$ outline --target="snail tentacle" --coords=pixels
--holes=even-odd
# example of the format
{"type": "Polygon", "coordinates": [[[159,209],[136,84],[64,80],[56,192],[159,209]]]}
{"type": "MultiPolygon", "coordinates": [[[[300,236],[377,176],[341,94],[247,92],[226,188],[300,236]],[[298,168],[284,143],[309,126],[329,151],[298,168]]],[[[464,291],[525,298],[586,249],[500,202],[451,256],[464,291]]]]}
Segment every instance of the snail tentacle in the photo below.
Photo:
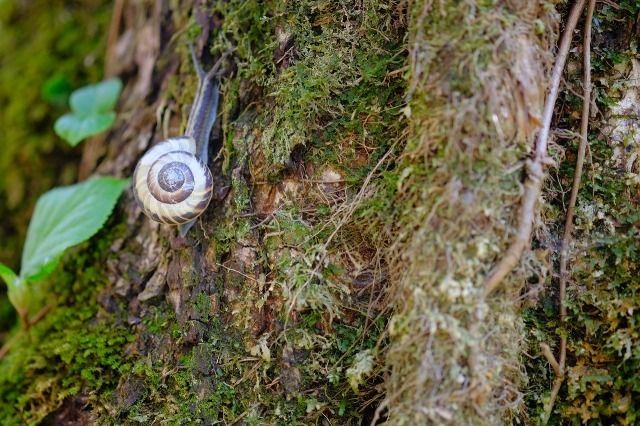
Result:
{"type": "Polygon", "coordinates": [[[200,62],[197,58],[193,45],[193,44],[190,40],[188,43],[189,52],[197,74],[200,81],[204,79],[205,77],[205,73],[200,62]]]}

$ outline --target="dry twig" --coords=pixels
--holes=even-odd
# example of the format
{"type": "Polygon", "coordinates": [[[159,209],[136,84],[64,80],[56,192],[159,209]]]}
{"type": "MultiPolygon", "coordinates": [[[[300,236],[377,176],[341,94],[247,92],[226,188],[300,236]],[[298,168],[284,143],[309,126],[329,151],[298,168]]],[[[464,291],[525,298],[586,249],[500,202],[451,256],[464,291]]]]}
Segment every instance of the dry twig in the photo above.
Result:
{"type": "Polygon", "coordinates": [[[549,363],[552,367],[553,368],[556,375],[560,375],[561,372],[560,367],[553,354],[549,346],[545,343],[540,343],[540,346],[542,353],[548,361],[549,363]]]}
{"type": "MultiPolygon", "coordinates": [[[[595,0],[590,0],[585,24],[583,49],[584,53],[583,66],[583,107],[582,111],[580,139],[572,188],[567,213],[560,255],[559,299],[560,315],[560,323],[564,324],[567,318],[566,297],[566,290],[568,275],[567,267],[569,246],[571,242],[574,216],[577,197],[580,186],[587,143],[590,110],[591,80],[591,57],[590,53],[591,37],[591,23],[595,6],[595,0]]],[[[549,400],[544,412],[544,425],[548,422],[561,386],[564,380],[566,361],[567,341],[566,332],[561,335],[559,359],[556,363],[551,353],[545,354],[556,372],[556,376],[549,400]],[[553,358],[553,363],[549,357],[553,358]]]]}
{"type": "Polygon", "coordinates": [[[547,150],[550,127],[562,75],[575,28],[584,6],[585,0],[577,0],[572,9],[568,19],[555,62],[553,67],[549,93],[545,103],[543,115],[543,124],[537,136],[534,159],[528,162],[528,175],[525,185],[519,217],[517,233],[514,240],[507,250],[504,256],[489,274],[484,283],[485,293],[489,295],[498,288],[504,277],[511,272],[519,260],[525,248],[529,243],[534,220],[536,203],[540,195],[544,176],[544,166],[552,162],[547,154],[547,150]]]}

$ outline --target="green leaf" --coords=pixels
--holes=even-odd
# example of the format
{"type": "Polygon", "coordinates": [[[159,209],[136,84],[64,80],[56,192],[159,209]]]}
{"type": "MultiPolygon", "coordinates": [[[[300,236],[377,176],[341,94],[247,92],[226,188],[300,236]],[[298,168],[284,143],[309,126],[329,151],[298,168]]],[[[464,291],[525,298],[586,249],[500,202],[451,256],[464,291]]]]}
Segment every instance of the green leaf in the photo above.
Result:
{"type": "Polygon", "coordinates": [[[82,117],[111,112],[114,108],[116,104],[122,88],[122,83],[118,78],[113,78],[97,84],[86,86],[75,91],[71,94],[70,103],[71,109],[75,115],[82,117]]]}
{"type": "Polygon", "coordinates": [[[42,96],[44,100],[58,107],[64,107],[66,104],[72,90],[71,84],[65,76],[57,75],[49,78],[44,84],[42,88],[42,96]]]}
{"type": "Polygon", "coordinates": [[[115,120],[116,114],[112,111],[116,104],[123,86],[119,79],[113,78],[94,85],[90,85],[79,89],[73,92],[70,98],[71,114],[67,114],[57,119],[54,128],[56,134],[74,146],[87,137],[100,133],[110,128],[115,120]]]}
{"type": "Polygon", "coordinates": [[[18,279],[17,275],[15,274],[13,270],[12,270],[4,264],[0,263],[0,277],[4,280],[6,284],[9,289],[16,286],[18,279]]]}
{"type": "Polygon", "coordinates": [[[22,280],[16,275],[14,271],[9,268],[0,262],[0,276],[6,283],[8,290],[8,298],[21,317],[25,315],[27,311],[27,303],[24,286],[22,284],[22,280]]]}
{"type": "Polygon", "coordinates": [[[79,116],[72,114],[66,114],[56,120],[54,127],[55,133],[63,139],[67,141],[71,146],[75,146],[81,141],[87,137],[100,133],[110,128],[115,120],[116,116],[115,112],[110,112],[84,116],[79,116]]]}
{"type": "Polygon", "coordinates": [[[46,193],[38,199],[27,233],[27,237],[22,255],[22,268],[19,276],[24,280],[34,280],[42,277],[53,270],[64,250],[89,239],[104,225],[122,191],[129,183],[128,179],[119,179],[111,177],[98,177],[75,185],[53,189],[46,193]]]}

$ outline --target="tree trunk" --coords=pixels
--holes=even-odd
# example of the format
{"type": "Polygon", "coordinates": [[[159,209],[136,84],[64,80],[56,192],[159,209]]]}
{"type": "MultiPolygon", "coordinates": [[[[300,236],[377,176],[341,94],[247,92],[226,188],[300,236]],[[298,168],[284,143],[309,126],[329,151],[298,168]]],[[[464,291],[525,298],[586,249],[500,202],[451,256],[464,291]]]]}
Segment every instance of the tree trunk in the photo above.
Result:
{"type": "MultiPolygon", "coordinates": [[[[496,2],[344,0],[332,1],[182,1],[116,0],[105,55],[105,75],[122,77],[125,84],[114,129],[85,143],[77,171],[81,180],[92,174],[130,177],[139,158],[156,142],[183,134],[198,80],[186,43],[192,41],[206,71],[224,52],[231,52],[223,66],[219,116],[210,139],[209,164],[214,177],[214,200],[186,236],[144,216],[128,190],[107,225],[93,240],[69,251],[55,274],[38,289],[55,308],[29,330],[14,330],[5,341],[6,354],[0,365],[0,417],[2,424],[379,424],[497,424],[536,419],[551,380],[536,343],[556,339],[554,320],[541,306],[528,310],[523,302],[535,283],[552,285],[553,247],[560,234],[563,195],[546,188],[534,212],[536,232],[516,267],[490,295],[483,284],[517,235],[522,188],[541,123],[561,18],[551,3],[520,0],[496,2]],[[523,362],[523,353],[533,351],[539,359],[523,362]]],[[[562,405],[553,418],[577,416],[570,406],[562,405]]],[[[553,143],[550,155],[562,162],[561,150],[553,143]]],[[[632,392],[626,387],[615,390],[624,401],[632,392]]],[[[553,307],[558,295],[549,291],[546,301],[553,307]]],[[[558,125],[572,113],[557,111],[558,125]]],[[[609,7],[619,14],[631,9],[609,7]]]]}

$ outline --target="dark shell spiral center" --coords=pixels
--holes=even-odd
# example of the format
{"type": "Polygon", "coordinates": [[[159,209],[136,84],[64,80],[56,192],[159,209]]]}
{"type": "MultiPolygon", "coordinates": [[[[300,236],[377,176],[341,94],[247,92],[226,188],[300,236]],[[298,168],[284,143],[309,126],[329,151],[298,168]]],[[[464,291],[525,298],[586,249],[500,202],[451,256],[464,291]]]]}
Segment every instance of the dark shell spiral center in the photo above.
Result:
{"type": "Polygon", "coordinates": [[[172,162],[163,166],[159,173],[158,179],[160,187],[167,192],[174,192],[180,189],[184,185],[186,177],[185,174],[190,173],[190,171],[184,163],[176,162],[172,162]]]}
{"type": "Polygon", "coordinates": [[[149,170],[148,183],[150,191],[154,198],[164,203],[173,204],[179,203],[185,200],[194,191],[195,182],[193,174],[188,165],[181,161],[172,161],[163,165],[158,172],[157,168],[161,163],[149,170]]]}

